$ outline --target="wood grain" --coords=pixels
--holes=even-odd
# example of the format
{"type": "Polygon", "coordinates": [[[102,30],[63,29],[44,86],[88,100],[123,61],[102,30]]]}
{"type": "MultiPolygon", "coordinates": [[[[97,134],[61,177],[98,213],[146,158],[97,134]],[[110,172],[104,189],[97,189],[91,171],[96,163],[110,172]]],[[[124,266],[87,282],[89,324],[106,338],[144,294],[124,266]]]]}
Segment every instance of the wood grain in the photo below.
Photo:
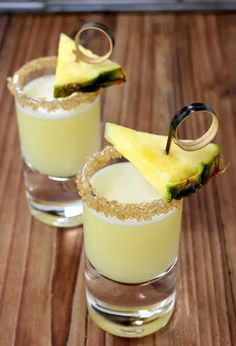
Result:
{"type": "MultiPolygon", "coordinates": [[[[236,243],[236,205],[235,201],[236,189],[236,119],[235,115],[236,103],[236,14],[153,14],[122,14],[53,15],[1,15],[0,20],[0,98],[1,106],[0,129],[0,206],[0,346],[45,346],[49,345],[68,346],[191,346],[230,346],[236,345],[236,263],[235,259],[236,243]],[[101,21],[112,27],[116,38],[116,44],[113,59],[125,66],[128,78],[124,86],[111,88],[105,91],[103,99],[103,123],[108,120],[141,130],[165,134],[171,118],[177,109],[190,102],[202,101],[212,105],[220,118],[220,131],[216,141],[221,145],[224,164],[231,163],[225,174],[220,175],[194,196],[185,200],[185,206],[181,244],[177,293],[177,304],[174,316],[168,326],[157,333],[142,339],[129,340],[108,335],[94,325],[86,311],[83,274],[84,270],[82,227],[68,230],[52,228],[41,224],[30,216],[25,200],[19,144],[13,99],[6,88],[5,79],[27,61],[36,57],[56,54],[59,32],[73,36],[82,22],[91,20],[101,21]]],[[[190,123],[184,130],[184,134],[193,137],[198,135],[207,125],[203,118],[197,123],[190,123]]]]}

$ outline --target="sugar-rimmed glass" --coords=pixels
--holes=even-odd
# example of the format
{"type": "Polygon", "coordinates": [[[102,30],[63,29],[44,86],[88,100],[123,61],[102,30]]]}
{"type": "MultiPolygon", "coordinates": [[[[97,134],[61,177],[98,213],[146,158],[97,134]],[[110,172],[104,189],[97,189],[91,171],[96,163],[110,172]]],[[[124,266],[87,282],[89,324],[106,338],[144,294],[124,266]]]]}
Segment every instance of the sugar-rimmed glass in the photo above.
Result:
{"type": "Polygon", "coordinates": [[[24,164],[24,174],[27,198],[32,214],[43,222],[60,227],[69,227],[81,224],[82,204],[75,187],[75,175],[84,163],[86,157],[100,148],[100,101],[99,92],[85,93],[75,93],[68,97],[62,99],[30,97],[25,91],[25,87],[31,82],[42,76],[50,76],[55,74],[56,63],[57,59],[53,57],[35,59],[25,65],[15,73],[13,77],[8,79],[8,86],[15,98],[21,148],[24,164]]]}
{"type": "Polygon", "coordinates": [[[85,272],[87,304],[90,315],[98,326],[115,335],[127,337],[140,337],[153,333],[167,324],[173,312],[175,301],[176,267],[178,255],[182,210],[182,201],[176,201],[166,202],[160,199],[156,199],[150,202],[134,203],[120,203],[115,200],[109,200],[97,194],[92,181],[97,172],[101,173],[105,166],[115,164],[122,159],[113,147],[107,147],[102,151],[95,154],[86,162],[82,172],[77,178],[77,185],[84,204],[84,213],[83,217],[86,258],[86,268],[85,272]]]}

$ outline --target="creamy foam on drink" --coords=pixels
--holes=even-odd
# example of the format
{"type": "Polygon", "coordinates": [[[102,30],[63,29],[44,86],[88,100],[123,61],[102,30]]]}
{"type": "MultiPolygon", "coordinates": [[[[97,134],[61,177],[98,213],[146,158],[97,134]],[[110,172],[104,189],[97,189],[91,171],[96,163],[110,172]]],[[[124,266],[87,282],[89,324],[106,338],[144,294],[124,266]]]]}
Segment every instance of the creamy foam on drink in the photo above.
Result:
{"type": "Polygon", "coordinates": [[[45,99],[50,100],[54,99],[53,95],[53,91],[55,80],[55,75],[50,75],[46,76],[43,76],[33,80],[27,84],[24,88],[24,92],[30,97],[34,99],[38,100],[41,98],[47,98],[45,99]]]}
{"type": "Polygon", "coordinates": [[[124,162],[122,163],[118,163],[114,165],[111,165],[102,170],[98,171],[91,179],[92,184],[95,188],[96,192],[101,196],[105,197],[109,200],[116,200],[121,203],[136,203],[152,201],[155,199],[159,199],[160,197],[158,193],[145,179],[133,165],[129,162],[124,162]]]}

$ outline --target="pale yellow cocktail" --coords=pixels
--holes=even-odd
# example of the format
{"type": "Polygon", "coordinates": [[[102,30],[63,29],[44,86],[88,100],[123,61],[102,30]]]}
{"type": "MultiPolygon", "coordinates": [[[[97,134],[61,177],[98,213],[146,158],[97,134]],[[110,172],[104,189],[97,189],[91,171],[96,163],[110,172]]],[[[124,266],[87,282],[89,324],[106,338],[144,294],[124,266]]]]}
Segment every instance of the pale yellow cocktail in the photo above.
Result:
{"type": "Polygon", "coordinates": [[[84,208],[83,220],[86,257],[86,292],[89,312],[96,324],[105,330],[116,335],[128,337],[140,337],[151,333],[161,328],[167,324],[173,312],[175,301],[176,265],[178,256],[182,209],[182,201],[164,202],[154,189],[131,163],[122,161],[116,162],[120,155],[111,147],[107,147],[101,152],[93,155],[87,162],[77,180],[79,191],[82,197],[84,208]]]}
{"type": "MultiPolygon", "coordinates": [[[[17,112],[22,153],[26,162],[42,174],[58,177],[70,177],[76,174],[83,164],[87,156],[98,150],[100,143],[100,105],[99,96],[92,102],[80,104],[73,109],[67,111],[63,109],[57,109],[50,111],[42,107],[35,111],[28,107],[22,107],[17,101],[17,112]]],[[[49,101],[53,99],[53,91],[55,76],[50,75],[37,78],[33,80],[24,87],[24,92],[33,99],[38,100],[44,98],[49,101]]]]}
{"type": "MultiPolygon", "coordinates": [[[[178,255],[180,229],[182,212],[181,207],[169,211],[165,214],[155,216],[149,221],[126,220],[122,221],[114,217],[108,217],[90,208],[88,208],[85,203],[84,212],[85,243],[87,256],[91,263],[100,273],[113,280],[125,283],[140,283],[155,278],[169,268],[178,255]]],[[[102,196],[110,200],[115,200],[121,203],[135,203],[150,202],[156,199],[160,199],[159,195],[147,181],[143,177],[131,163],[125,162],[108,166],[99,171],[92,177],[91,182],[97,195],[102,196]]]]}
{"type": "Polygon", "coordinates": [[[46,57],[33,60],[26,64],[17,71],[12,78],[8,78],[8,86],[15,98],[21,150],[24,161],[24,174],[27,200],[32,214],[37,218],[45,223],[59,227],[73,227],[82,223],[82,201],[76,189],[75,178],[78,170],[82,168],[87,156],[100,148],[100,91],[84,93],[75,92],[65,98],[53,98],[57,59],[53,57],[46,57]]]}

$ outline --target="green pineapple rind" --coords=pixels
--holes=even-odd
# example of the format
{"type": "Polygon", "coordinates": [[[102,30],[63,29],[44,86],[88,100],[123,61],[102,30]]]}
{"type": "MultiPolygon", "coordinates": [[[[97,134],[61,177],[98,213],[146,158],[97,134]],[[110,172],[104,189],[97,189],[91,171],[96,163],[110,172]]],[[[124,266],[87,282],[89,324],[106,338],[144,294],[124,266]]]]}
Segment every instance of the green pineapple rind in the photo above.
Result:
{"type": "Polygon", "coordinates": [[[76,83],[72,83],[64,85],[55,85],[54,90],[54,97],[57,98],[63,98],[68,96],[75,92],[92,92],[96,91],[101,88],[103,88],[117,84],[123,83],[126,79],[126,75],[122,67],[120,67],[110,71],[112,70],[105,71],[99,74],[97,77],[82,84],[76,83]]]}
{"type": "Polygon", "coordinates": [[[182,199],[183,197],[187,197],[195,193],[197,189],[208,182],[210,178],[214,176],[219,171],[220,157],[220,149],[219,145],[215,144],[214,144],[217,149],[217,154],[208,163],[202,164],[202,168],[199,173],[195,177],[191,178],[184,183],[175,184],[175,185],[167,187],[166,199],[168,200],[177,199],[182,199]]]}

